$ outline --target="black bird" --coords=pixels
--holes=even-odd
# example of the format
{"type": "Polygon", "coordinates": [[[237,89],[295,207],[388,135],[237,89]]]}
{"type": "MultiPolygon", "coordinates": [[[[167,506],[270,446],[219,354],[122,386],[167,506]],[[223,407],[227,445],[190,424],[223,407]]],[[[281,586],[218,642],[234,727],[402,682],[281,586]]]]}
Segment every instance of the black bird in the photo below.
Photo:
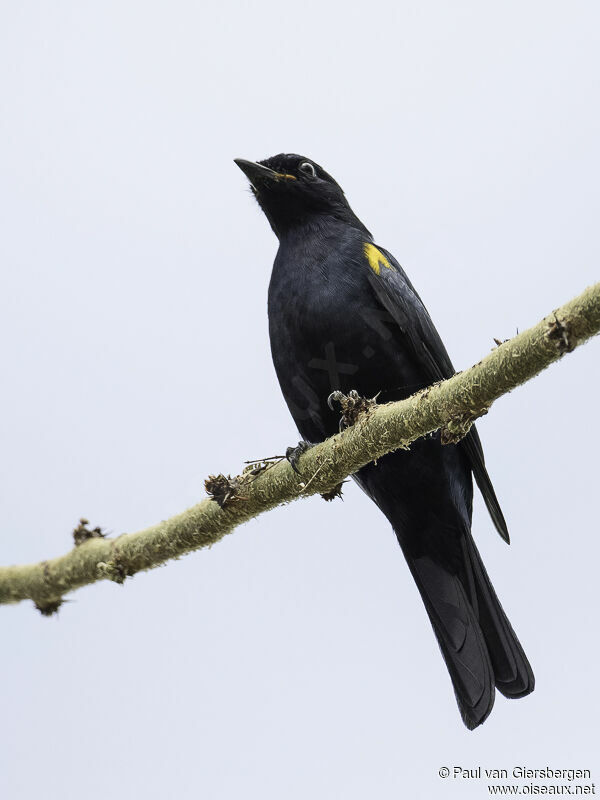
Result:
{"type": "MultiPolygon", "coordinates": [[[[320,165],[298,154],[281,154],[258,163],[236,159],[279,241],[269,288],[268,309],[272,356],[284,397],[305,443],[317,443],[339,431],[339,415],[327,404],[331,392],[356,390],[364,397],[379,395],[379,402],[403,399],[431,383],[453,376],[455,369],[426,309],[401,266],[387,250],[374,243],[372,235],[352,211],[340,186],[320,165]]],[[[484,464],[483,450],[475,427],[459,444],[442,446],[439,433],[414,442],[409,451],[396,451],[364,467],[353,477],[390,521],[421,595],[450,674],[462,718],[470,730],[484,722],[493,707],[496,686],[507,698],[520,698],[534,690],[532,669],[495,593],[471,534],[473,474],[498,532],[508,542],[506,524],[484,464]]]]}

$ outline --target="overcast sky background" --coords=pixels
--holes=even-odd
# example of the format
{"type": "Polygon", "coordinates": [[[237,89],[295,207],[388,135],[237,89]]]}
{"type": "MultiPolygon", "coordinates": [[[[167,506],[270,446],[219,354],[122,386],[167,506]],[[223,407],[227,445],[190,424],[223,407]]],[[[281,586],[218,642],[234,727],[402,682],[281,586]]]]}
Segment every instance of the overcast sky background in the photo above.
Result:
{"type": "MultiPolygon", "coordinates": [[[[198,502],[208,473],[240,471],[243,460],[278,453],[298,438],[277,386],[267,343],[266,293],[276,242],[232,158],[262,158],[281,151],[300,152],[323,164],[342,184],[352,205],[379,242],[395,254],[416,284],[459,370],[474,363],[500,339],[524,329],[598,279],[600,8],[594,2],[307,2],[303,3],[21,2],[0,3],[0,323],[3,387],[0,403],[1,563],[28,562],[63,554],[80,515],[116,534],[138,530],[198,502]]],[[[502,602],[533,664],[538,684],[531,698],[510,702],[500,696],[485,726],[471,734],[461,724],[450,682],[424,610],[388,522],[355,486],[346,487],[344,503],[310,499],[262,516],[211,548],[117,586],[106,582],[76,592],[57,618],[44,619],[27,603],[1,609],[2,667],[0,794],[3,798],[200,798],[474,798],[488,796],[484,781],[441,780],[440,766],[509,768],[520,765],[598,769],[598,409],[600,341],[593,341],[495,405],[479,425],[491,473],[513,537],[510,549],[498,538],[477,495],[474,533],[502,602]]]]}

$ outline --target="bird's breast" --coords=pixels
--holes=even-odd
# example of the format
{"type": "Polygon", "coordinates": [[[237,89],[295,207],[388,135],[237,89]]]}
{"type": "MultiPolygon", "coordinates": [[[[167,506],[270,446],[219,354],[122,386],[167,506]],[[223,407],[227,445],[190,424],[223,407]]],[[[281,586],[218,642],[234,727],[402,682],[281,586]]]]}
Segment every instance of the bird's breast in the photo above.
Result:
{"type": "Polygon", "coordinates": [[[401,386],[419,387],[419,379],[397,339],[398,330],[382,309],[370,286],[365,265],[334,252],[329,258],[290,258],[287,253],[281,264],[276,261],[269,292],[269,326],[273,360],[281,387],[289,407],[303,435],[314,440],[316,434],[304,433],[316,419],[324,436],[337,431],[338,417],[329,410],[326,401],[331,392],[340,390],[346,393],[353,388],[364,396],[374,396],[380,392],[388,393],[386,400],[412,393],[401,386]]]}

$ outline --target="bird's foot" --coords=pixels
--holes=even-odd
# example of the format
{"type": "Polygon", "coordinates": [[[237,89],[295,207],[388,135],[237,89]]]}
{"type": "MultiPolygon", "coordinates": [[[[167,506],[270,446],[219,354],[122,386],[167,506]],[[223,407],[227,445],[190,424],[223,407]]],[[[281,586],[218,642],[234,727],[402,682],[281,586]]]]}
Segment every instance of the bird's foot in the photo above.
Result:
{"type": "Polygon", "coordinates": [[[304,441],[300,441],[296,447],[288,447],[286,450],[285,456],[295,472],[299,475],[301,474],[298,468],[299,457],[314,445],[304,441]]]}
{"type": "Polygon", "coordinates": [[[377,404],[377,395],[373,398],[369,399],[362,396],[355,390],[350,390],[346,396],[340,391],[336,390],[330,394],[327,400],[328,405],[331,410],[335,410],[334,403],[338,403],[342,414],[340,421],[340,430],[355,424],[362,414],[368,412],[371,408],[377,404]]]}

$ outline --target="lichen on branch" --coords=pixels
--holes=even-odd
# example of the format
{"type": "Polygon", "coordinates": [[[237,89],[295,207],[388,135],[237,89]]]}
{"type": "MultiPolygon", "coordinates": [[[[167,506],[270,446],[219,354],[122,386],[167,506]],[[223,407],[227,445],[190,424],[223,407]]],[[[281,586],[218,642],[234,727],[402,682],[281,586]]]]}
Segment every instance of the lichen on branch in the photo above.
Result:
{"type": "Polygon", "coordinates": [[[73,533],[76,545],[63,556],[35,564],[0,567],[0,603],[15,603],[29,598],[43,615],[55,614],[68,592],[106,578],[119,584],[136,574],[184,554],[213,544],[244,522],[275,507],[303,496],[320,494],[332,500],[343,480],[365,465],[396,449],[408,447],[415,440],[441,428],[446,442],[458,441],[468,430],[474,420],[487,412],[496,399],[522,384],[600,331],[600,282],[555,311],[533,327],[502,343],[475,365],[400,402],[378,405],[352,394],[343,401],[344,428],[340,433],[302,453],[300,476],[284,458],[250,464],[238,477],[209,476],[206,487],[211,496],[184,512],[144,530],[107,539],[100,528],[89,529],[83,519],[73,533]]]}

